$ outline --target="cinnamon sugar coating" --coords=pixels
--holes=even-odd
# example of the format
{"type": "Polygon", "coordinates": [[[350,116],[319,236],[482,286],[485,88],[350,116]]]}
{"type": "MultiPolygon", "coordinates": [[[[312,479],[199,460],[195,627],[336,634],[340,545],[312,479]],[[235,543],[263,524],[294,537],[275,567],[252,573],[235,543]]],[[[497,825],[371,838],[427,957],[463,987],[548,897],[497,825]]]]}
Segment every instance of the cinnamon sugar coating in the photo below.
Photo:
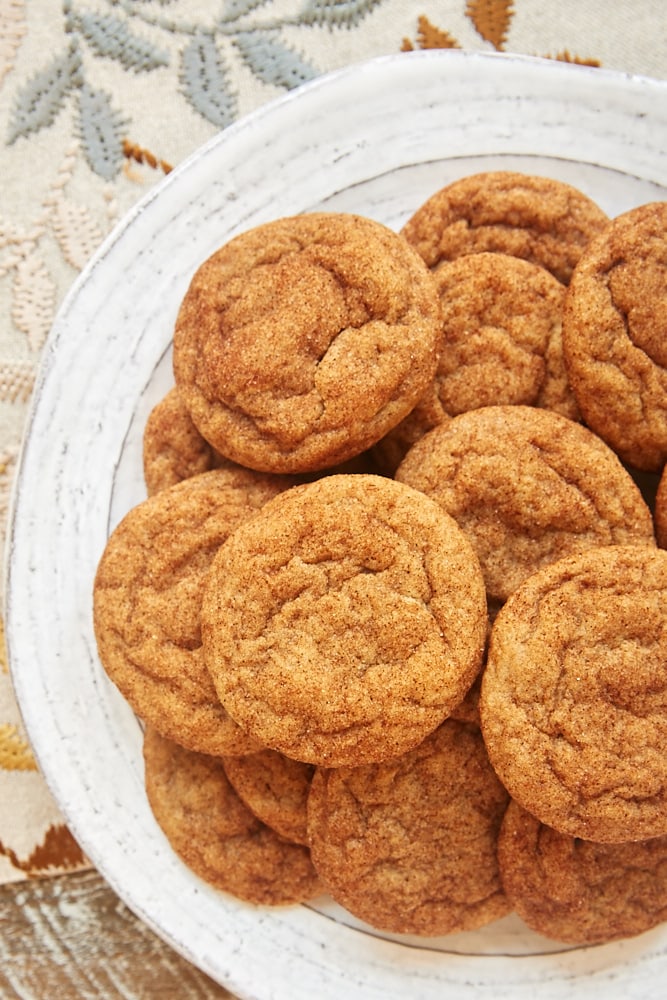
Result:
{"type": "Polygon", "coordinates": [[[434,274],[442,312],[442,343],[434,381],[412,412],[374,447],[384,469],[392,475],[411,446],[432,428],[446,422],[452,416],[487,405],[532,405],[552,410],[574,420],[579,419],[579,411],[568,381],[562,354],[562,313],[566,288],[542,266],[502,253],[472,253],[441,264],[434,274]]]}
{"type": "Polygon", "coordinates": [[[525,259],[545,268],[566,285],[583,249],[606,225],[608,217],[598,205],[577,188],[555,179],[512,171],[489,171],[463,177],[440,189],[418,208],[402,229],[403,235],[418,251],[430,268],[437,269],[441,263],[470,253],[499,252],[525,259]]]}
{"type": "Polygon", "coordinates": [[[497,844],[499,865],[503,887],[513,908],[532,929],[550,938],[573,944],[596,944],[635,936],[667,920],[667,836],[615,844],[600,844],[561,834],[545,825],[513,801],[509,805],[502,822],[497,844]]]}
{"type": "Polygon", "coordinates": [[[216,551],[232,530],[288,485],[289,481],[243,469],[219,469],[197,475],[160,492],[132,508],[110,535],[98,565],[94,586],[94,622],[98,651],[105,671],[140,718],[154,726],[164,736],[196,751],[213,754],[253,752],[261,746],[237,727],[220,704],[203,659],[199,617],[204,580],[216,551]]]}
{"type": "Polygon", "coordinates": [[[656,539],[660,548],[667,549],[667,465],[659,473],[654,499],[654,519],[656,539]]]}
{"type": "Polygon", "coordinates": [[[308,802],[308,827],[313,863],[332,897],[358,917],[385,931],[432,936],[481,927],[509,912],[509,904],[501,886],[496,855],[497,834],[509,797],[489,764],[478,727],[448,719],[416,749],[395,760],[354,768],[316,769],[308,802]]]}
{"type": "Polygon", "coordinates": [[[419,256],[400,235],[372,220],[360,216],[334,213],[316,213],[268,222],[234,238],[203,263],[194,276],[179,311],[174,337],[174,371],[177,385],[194,422],[207,441],[228,458],[252,468],[277,472],[306,472],[334,466],[367,449],[411,410],[434,375],[440,333],[438,304],[431,275],[419,256]]]}
{"type": "Polygon", "coordinates": [[[206,882],[245,901],[262,905],[283,905],[306,901],[322,891],[306,847],[285,840],[255,817],[243,803],[228,781],[221,758],[192,752],[158,735],[154,729],[147,728],[144,740],[145,785],[150,806],[157,821],[172,847],[190,869],[206,882]]]}
{"type": "Polygon", "coordinates": [[[642,470],[661,471],[667,458],[667,201],[644,204],[615,218],[586,250],[576,268],[567,294],[563,318],[563,349],[570,382],[585,421],[628,463],[642,470]]]}
{"type": "Polygon", "coordinates": [[[307,800],[313,773],[314,766],[287,757],[275,751],[266,749],[249,755],[224,758],[225,771],[229,781],[241,799],[256,816],[286,839],[307,845],[306,812],[307,800]]]}
{"type": "Polygon", "coordinates": [[[567,383],[561,348],[561,322],[565,291],[563,285],[541,266],[503,253],[468,254],[441,265],[435,275],[443,319],[443,340],[435,380],[439,397],[445,412],[452,416],[481,406],[518,404],[542,406],[574,419],[578,416],[576,403],[567,383]]]}
{"type": "Polygon", "coordinates": [[[547,825],[569,836],[610,843],[667,835],[667,552],[643,545],[598,547],[560,560],[533,574],[507,601],[493,624],[479,703],[481,726],[491,763],[513,799],[547,825]]]}
{"type": "Polygon", "coordinates": [[[411,448],[396,472],[396,479],[424,492],[438,502],[469,536],[482,566],[489,599],[503,602],[530,573],[560,557],[593,546],[634,542],[655,546],[652,516],[637,485],[611,449],[587,428],[553,412],[534,407],[518,406],[488,406],[456,416],[428,433],[411,448]]]}
{"type": "Polygon", "coordinates": [[[257,517],[237,529],[219,551],[210,568],[202,606],[202,635],[205,658],[220,698],[231,716],[263,745],[305,762],[330,766],[352,765],[394,757],[417,745],[461,701],[480,668],[487,622],[483,579],[471,545],[452,519],[424,494],[382,477],[361,474],[331,476],[291,489],[265,506],[257,517]]]}
{"type": "Polygon", "coordinates": [[[195,427],[176,387],[172,387],[152,409],[145,424],[143,439],[143,464],[144,478],[149,496],[190,477],[228,463],[217,454],[195,427]]]}

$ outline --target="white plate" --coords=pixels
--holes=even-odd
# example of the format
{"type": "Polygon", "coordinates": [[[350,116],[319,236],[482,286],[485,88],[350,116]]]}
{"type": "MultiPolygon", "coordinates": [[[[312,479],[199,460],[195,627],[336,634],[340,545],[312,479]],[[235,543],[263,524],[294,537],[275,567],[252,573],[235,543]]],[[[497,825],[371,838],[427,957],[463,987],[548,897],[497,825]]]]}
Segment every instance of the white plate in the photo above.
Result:
{"type": "Polygon", "coordinates": [[[259,110],[222,133],[166,178],[111,235],[68,295],[46,345],[17,480],[7,553],[6,629],[10,661],[19,703],[42,770],[76,837],[95,865],[130,907],[184,956],[243,998],[270,1000],[477,997],[587,997],[651,998],[663,994],[667,963],[667,925],[617,945],[570,950],[532,934],[513,916],[475,933],[434,940],[391,938],[366,929],[329,902],[274,910],[248,907],[201,883],[174,856],[149,812],[143,789],[140,727],[98,662],[91,622],[93,575],[110,530],[129,507],[142,500],[141,435],[146,413],[171,383],[169,344],[178,304],[197,265],[233,234],[269,219],[319,208],[357,212],[398,227],[424,199],[451,179],[480,170],[511,168],[565,179],[592,196],[610,215],[667,194],[667,83],[550,62],[497,55],[421,52],[382,58],[329,75],[259,110]]]}

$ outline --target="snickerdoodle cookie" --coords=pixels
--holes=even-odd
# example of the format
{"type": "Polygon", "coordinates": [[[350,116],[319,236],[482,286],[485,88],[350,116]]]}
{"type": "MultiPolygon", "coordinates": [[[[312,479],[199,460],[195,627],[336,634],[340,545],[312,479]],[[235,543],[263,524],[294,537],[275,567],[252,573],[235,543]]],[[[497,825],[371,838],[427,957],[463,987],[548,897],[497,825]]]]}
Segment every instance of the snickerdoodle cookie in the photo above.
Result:
{"type": "Polygon", "coordinates": [[[443,263],[434,274],[442,312],[442,343],[434,382],[412,412],[374,447],[385,469],[393,473],[410,446],[429,430],[455,415],[487,405],[533,405],[552,410],[572,419],[580,418],[576,402],[569,385],[562,354],[562,312],[566,289],[552,274],[536,264],[503,253],[474,253],[443,263]]]}
{"type": "Polygon", "coordinates": [[[533,930],[553,939],[575,944],[595,944],[638,935],[667,919],[667,836],[616,844],[600,844],[564,835],[546,826],[512,800],[504,816],[498,839],[498,859],[503,887],[513,908],[533,930]]]}
{"type": "Polygon", "coordinates": [[[355,915],[375,927],[391,932],[433,936],[477,928],[506,914],[510,908],[501,885],[496,855],[496,837],[509,797],[490,766],[478,727],[448,719],[417,748],[395,760],[353,768],[316,769],[308,802],[308,828],[313,864],[333,898],[355,915]]]}
{"type": "Polygon", "coordinates": [[[636,484],[613,451],[589,429],[552,411],[520,405],[483,407],[457,416],[429,432],[411,448],[396,472],[396,479],[428,494],[442,506],[468,535],[482,564],[489,599],[502,602],[532,572],[555,559],[591,546],[630,542],[655,545],[652,516],[636,484]]]}
{"type": "Polygon", "coordinates": [[[608,443],[629,464],[645,470],[661,470],[667,459],[667,201],[644,204],[617,216],[586,249],[576,267],[567,293],[563,319],[563,350],[571,385],[585,422],[608,443]]]}
{"type": "Polygon", "coordinates": [[[209,443],[230,459],[249,467],[272,472],[305,472],[333,466],[367,449],[411,410],[434,375],[440,334],[439,311],[432,276],[415,250],[401,236],[379,223],[358,215],[322,212],[276,220],[239,234],[205,261],[194,275],[179,312],[174,335],[174,370],[177,386],[196,426],[209,443]]]}
{"type": "Polygon", "coordinates": [[[432,195],[403,226],[402,233],[417,250],[430,268],[435,269],[443,262],[467,254],[487,251],[504,253],[525,259],[545,268],[566,285],[583,249],[606,225],[608,217],[598,205],[577,188],[556,179],[512,171],[490,171],[467,176],[454,181],[432,195]]]}
{"type": "Polygon", "coordinates": [[[667,549],[667,466],[666,464],[658,477],[657,486],[655,491],[653,508],[656,539],[661,548],[667,549]]]}
{"type": "Polygon", "coordinates": [[[667,833],[667,552],[644,545],[597,547],[560,560],[538,571],[513,593],[499,613],[493,625],[479,703],[482,731],[492,765],[514,799],[545,824],[573,837],[608,843],[645,839],[667,833]]]}
{"type": "Polygon", "coordinates": [[[285,840],[263,823],[245,806],[228,781],[221,759],[188,750],[162,737],[149,726],[144,738],[145,787],[152,812],[173,849],[194,873],[210,884],[248,902],[263,905],[284,905],[311,899],[322,891],[307,848],[285,840]]]}
{"type": "Polygon", "coordinates": [[[235,530],[212,561],[202,603],[202,636],[205,658],[220,698],[231,716],[263,745],[305,762],[330,766],[355,765],[394,757],[414,747],[441,723],[464,696],[480,668],[485,641],[487,614],[482,573],[471,545],[457,525],[434,501],[410,487],[376,475],[330,475],[310,484],[295,487],[268,503],[255,518],[235,530]]]}
{"type": "Polygon", "coordinates": [[[287,757],[275,751],[266,749],[250,755],[223,758],[226,773],[230,782],[241,799],[256,816],[286,839],[299,843],[307,844],[306,807],[314,766],[287,757]]]}
{"type": "Polygon", "coordinates": [[[572,418],[577,416],[576,404],[568,385],[561,351],[561,320],[566,288],[545,269],[522,259],[499,253],[470,254],[442,265],[435,276],[442,312],[443,340],[435,379],[439,397],[445,413],[453,415],[486,405],[521,404],[542,406],[572,418]]]}
{"type": "Polygon", "coordinates": [[[152,409],[146,421],[143,437],[143,472],[148,494],[152,495],[191,476],[208,471],[225,462],[205,440],[194,425],[177,389],[173,387],[152,409]]]}
{"type": "Polygon", "coordinates": [[[242,469],[221,469],[202,473],[161,491],[132,508],[110,535],[98,565],[94,586],[94,624],[99,654],[104,669],[137,714],[163,735],[199,752],[215,754],[249,752],[261,746],[236,726],[220,704],[202,656],[199,616],[204,580],[214,554],[233,529],[286,486],[287,480],[242,469]]]}

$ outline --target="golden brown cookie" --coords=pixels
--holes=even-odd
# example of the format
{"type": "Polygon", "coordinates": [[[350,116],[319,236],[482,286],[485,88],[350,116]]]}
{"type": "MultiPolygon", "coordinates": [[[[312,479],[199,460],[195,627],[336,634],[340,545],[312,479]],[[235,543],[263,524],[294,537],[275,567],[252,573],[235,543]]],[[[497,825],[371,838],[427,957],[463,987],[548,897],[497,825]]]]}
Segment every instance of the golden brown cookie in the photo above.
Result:
{"type": "Polygon", "coordinates": [[[544,825],[515,802],[510,802],[502,823],[498,839],[498,859],[503,887],[513,908],[533,930],[553,939],[574,944],[597,944],[637,935],[667,920],[667,837],[656,837],[648,840],[616,844],[599,844],[564,835],[544,825]]]}
{"type": "Polygon", "coordinates": [[[578,416],[576,404],[567,383],[561,349],[561,320],[566,288],[545,269],[522,259],[499,253],[482,253],[468,255],[442,264],[435,276],[442,309],[443,341],[435,379],[444,412],[453,415],[486,405],[521,404],[543,406],[574,419],[578,416]]]}
{"type": "Polygon", "coordinates": [[[646,545],[592,548],[542,568],[513,593],[499,613],[492,630],[479,703],[481,725],[490,760],[513,799],[547,825],[576,838],[612,843],[667,835],[667,553],[646,545]]]}
{"type": "Polygon", "coordinates": [[[433,936],[477,928],[506,914],[510,908],[501,886],[496,855],[496,838],[509,797],[490,767],[479,728],[449,719],[414,750],[396,760],[354,768],[316,769],[308,802],[308,826],[313,864],[334,899],[362,920],[384,931],[433,936]]]}
{"type": "Polygon", "coordinates": [[[265,905],[281,905],[305,901],[319,894],[322,890],[306,847],[285,840],[263,823],[245,806],[228,781],[221,758],[195,753],[161,737],[149,726],[144,739],[145,785],[152,812],[174,851],[194,873],[208,883],[250,903],[265,905]]]}
{"type": "Polygon", "coordinates": [[[179,390],[200,433],[221,453],[240,464],[265,471],[302,472],[333,466],[369,448],[412,409],[434,375],[440,333],[438,304],[431,275],[416,252],[400,236],[379,223],[354,214],[314,213],[268,222],[234,238],[203,263],[193,278],[179,311],[174,338],[174,373],[179,390]]]}
{"type": "Polygon", "coordinates": [[[146,421],[143,438],[143,464],[144,478],[149,496],[194,475],[208,471],[225,462],[203,438],[193,423],[175,386],[153,407],[146,421]]]}
{"type": "Polygon", "coordinates": [[[489,599],[502,602],[532,572],[557,558],[593,546],[636,541],[645,544],[655,544],[652,517],[637,485],[611,449],[587,428],[553,412],[528,406],[496,406],[477,409],[451,419],[446,425],[435,428],[413,446],[396,472],[396,479],[432,496],[469,536],[482,565],[489,599]]]}
{"type": "Polygon", "coordinates": [[[355,765],[397,756],[421,742],[462,699],[479,670],[485,642],[486,605],[482,575],[472,547],[453,520],[425,495],[385,478],[368,475],[336,475],[296,487],[267,504],[253,521],[239,527],[221,548],[211,565],[202,606],[203,651],[220,698],[233,718],[265,746],[306,762],[328,766],[355,765]]]}
{"type": "Polygon", "coordinates": [[[241,799],[256,816],[286,839],[307,845],[306,807],[314,766],[291,759],[273,750],[264,750],[247,756],[223,758],[228,779],[241,799]]]}
{"type": "Polygon", "coordinates": [[[563,318],[563,349],[570,381],[585,422],[628,463],[644,470],[661,470],[667,459],[667,201],[645,204],[618,216],[586,250],[577,265],[568,291],[563,318]]]}
{"type": "Polygon", "coordinates": [[[525,259],[545,268],[566,285],[583,249],[606,225],[608,217],[593,201],[577,188],[555,179],[512,171],[490,171],[467,176],[454,181],[432,195],[413,215],[403,227],[402,233],[417,250],[430,268],[435,269],[443,262],[471,253],[499,252],[525,259]]]}
{"type": "Polygon", "coordinates": [[[438,394],[437,384],[434,380],[416,406],[401,422],[371,448],[379,473],[393,477],[398,467],[411,447],[430,430],[448,421],[451,417],[445,412],[438,394]]]}
{"type": "Polygon", "coordinates": [[[479,726],[479,697],[483,672],[483,667],[475,681],[464,698],[452,711],[450,718],[479,726]]]}
{"type": "Polygon", "coordinates": [[[98,565],[94,587],[94,626],[102,666],[136,713],[164,736],[202,753],[225,754],[246,753],[261,747],[234,724],[220,704],[202,656],[199,616],[204,580],[213,556],[232,530],[286,486],[286,480],[241,469],[219,469],[197,475],[160,492],[132,508],[111,534],[98,565]]]}
{"type": "Polygon", "coordinates": [[[667,549],[667,466],[665,466],[659,476],[654,501],[654,519],[656,539],[661,548],[667,549]]]}
{"type": "Polygon", "coordinates": [[[568,382],[562,355],[562,313],[566,288],[545,269],[527,261],[501,253],[475,253],[443,263],[434,274],[440,299],[443,327],[442,344],[434,382],[415,409],[374,447],[383,465],[392,475],[411,446],[429,430],[455,415],[487,405],[533,405],[550,409],[574,420],[579,419],[579,412],[568,382]]]}

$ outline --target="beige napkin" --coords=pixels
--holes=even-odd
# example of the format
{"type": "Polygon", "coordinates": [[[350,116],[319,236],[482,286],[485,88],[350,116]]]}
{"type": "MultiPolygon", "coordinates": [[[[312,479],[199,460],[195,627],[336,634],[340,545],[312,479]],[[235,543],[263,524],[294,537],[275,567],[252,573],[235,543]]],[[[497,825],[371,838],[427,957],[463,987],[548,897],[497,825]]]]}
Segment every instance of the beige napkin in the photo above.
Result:
{"type": "MultiPolygon", "coordinates": [[[[115,222],[171,168],[227,124],[297,84],[351,62],[410,49],[440,47],[513,52],[586,63],[664,78],[667,74],[667,46],[663,0],[636,0],[631,4],[611,4],[606,0],[467,0],[358,0],[344,4],[335,0],[229,0],[205,4],[192,0],[168,0],[148,5],[120,5],[109,0],[74,0],[66,6],[47,0],[0,0],[0,138],[2,153],[0,228],[0,548],[4,550],[7,505],[36,367],[55,312],[72,281],[115,222]]],[[[80,867],[87,863],[71,835],[38,770],[15,702],[6,657],[0,658],[0,883],[80,867]]]]}

